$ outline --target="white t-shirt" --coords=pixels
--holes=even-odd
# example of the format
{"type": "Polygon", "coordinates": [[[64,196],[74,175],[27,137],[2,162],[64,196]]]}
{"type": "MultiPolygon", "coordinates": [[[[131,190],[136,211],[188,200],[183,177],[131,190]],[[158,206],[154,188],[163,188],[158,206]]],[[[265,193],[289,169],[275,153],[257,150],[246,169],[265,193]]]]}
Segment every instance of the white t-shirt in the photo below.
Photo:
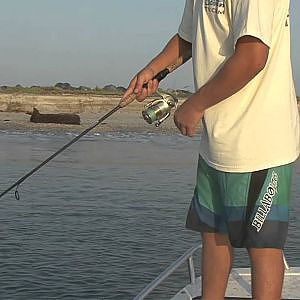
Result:
{"type": "Polygon", "coordinates": [[[206,110],[202,121],[203,129],[200,144],[200,154],[210,166],[219,170],[231,172],[249,172],[286,164],[295,161],[299,154],[300,143],[299,126],[299,119],[290,58],[289,0],[187,0],[181,24],[178,33],[180,37],[192,43],[195,86],[197,90],[209,81],[218,71],[229,57],[233,55],[236,43],[239,38],[246,35],[254,36],[259,39],[269,47],[269,56],[265,68],[241,90],[232,96],[206,110]]]}

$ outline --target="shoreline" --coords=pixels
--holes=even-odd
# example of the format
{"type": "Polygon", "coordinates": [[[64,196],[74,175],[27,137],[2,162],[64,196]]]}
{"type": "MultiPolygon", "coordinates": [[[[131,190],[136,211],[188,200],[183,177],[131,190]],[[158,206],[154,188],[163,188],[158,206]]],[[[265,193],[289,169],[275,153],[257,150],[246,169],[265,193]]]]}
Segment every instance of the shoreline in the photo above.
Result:
{"type": "MultiPolygon", "coordinates": [[[[30,115],[19,112],[0,112],[0,131],[11,132],[25,132],[33,134],[36,133],[52,133],[56,134],[67,133],[71,133],[78,134],[93,125],[100,118],[110,110],[106,110],[101,113],[84,113],[80,114],[81,124],[79,125],[56,124],[52,123],[34,123],[30,122],[30,115]]],[[[111,133],[115,132],[132,133],[142,133],[149,134],[147,133],[170,134],[178,134],[179,132],[175,125],[171,116],[158,127],[147,123],[143,118],[140,112],[136,112],[128,110],[125,109],[117,112],[108,118],[101,124],[100,124],[89,133],[111,133]]]]}
{"type": "MultiPolygon", "coordinates": [[[[39,95],[17,94],[0,94],[0,131],[17,132],[42,133],[62,133],[66,132],[79,133],[91,126],[112,109],[117,106],[120,100],[120,95],[73,95],[68,94],[60,95],[39,95]],[[32,111],[35,106],[41,113],[74,113],[80,115],[81,125],[72,125],[48,123],[34,123],[30,122],[30,116],[28,113],[32,111]]],[[[91,131],[95,133],[120,132],[153,133],[162,133],[173,134],[179,132],[175,125],[171,116],[157,128],[153,125],[148,124],[143,118],[141,113],[146,103],[159,98],[160,97],[150,97],[142,103],[135,101],[126,107],[121,109],[108,118],[101,124],[91,131]]],[[[185,99],[179,99],[180,102],[185,99]]]]}
{"type": "MultiPolygon", "coordinates": [[[[120,95],[72,95],[68,94],[62,95],[39,95],[17,94],[0,94],[0,131],[11,132],[46,133],[71,133],[78,134],[91,126],[112,109],[117,106],[120,100],[120,95]],[[30,122],[30,116],[27,112],[32,112],[34,106],[42,113],[75,113],[80,115],[81,125],[72,125],[48,123],[36,123],[30,122]]],[[[173,121],[173,114],[158,127],[153,124],[149,124],[142,118],[142,111],[147,103],[160,97],[156,97],[150,97],[143,102],[136,101],[114,113],[101,124],[92,130],[91,133],[108,133],[112,132],[131,133],[145,133],[172,134],[180,134],[173,121]]],[[[179,104],[183,102],[186,98],[180,98],[179,104]]],[[[298,102],[298,107],[300,112],[300,102],[298,102]]]]}

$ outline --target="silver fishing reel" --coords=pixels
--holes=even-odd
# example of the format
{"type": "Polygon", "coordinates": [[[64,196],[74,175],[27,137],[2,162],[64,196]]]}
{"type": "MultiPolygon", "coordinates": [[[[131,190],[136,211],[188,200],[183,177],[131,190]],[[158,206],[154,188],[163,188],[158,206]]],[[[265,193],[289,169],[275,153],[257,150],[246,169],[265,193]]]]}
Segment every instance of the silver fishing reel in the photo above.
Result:
{"type": "Polygon", "coordinates": [[[173,95],[165,93],[157,92],[157,93],[163,98],[154,100],[147,104],[142,112],[142,115],[146,122],[150,124],[154,123],[156,127],[157,127],[170,116],[170,113],[172,109],[177,107],[178,103],[178,99],[173,96],[173,95]]]}

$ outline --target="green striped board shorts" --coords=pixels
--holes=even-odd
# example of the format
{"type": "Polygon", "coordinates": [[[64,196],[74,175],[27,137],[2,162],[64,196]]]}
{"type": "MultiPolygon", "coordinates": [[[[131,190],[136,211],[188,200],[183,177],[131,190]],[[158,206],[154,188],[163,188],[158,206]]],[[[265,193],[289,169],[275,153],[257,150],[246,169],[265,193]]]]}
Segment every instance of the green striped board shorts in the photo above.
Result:
{"type": "Polygon", "coordinates": [[[274,248],[283,249],[286,240],[288,227],[289,201],[293,163],[259,171],[242,173],[232,173],[220,171],[211,167],[199,156],[196,185],[193,198],[187,216],[186,227],[190,229],[202,232],[213,232],[223,234],[228,234],[231,243],[233,247],[244,248],[274,248]]]}

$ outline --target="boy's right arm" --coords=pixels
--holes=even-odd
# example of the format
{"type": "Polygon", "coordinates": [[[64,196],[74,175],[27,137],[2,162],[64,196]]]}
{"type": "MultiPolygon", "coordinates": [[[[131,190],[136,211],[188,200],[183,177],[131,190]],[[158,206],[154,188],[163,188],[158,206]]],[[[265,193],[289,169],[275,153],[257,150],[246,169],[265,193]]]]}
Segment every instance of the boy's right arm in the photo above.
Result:
{"type": "Polygon", "coordinates": [[[180,38],[178,34],[175,34],[170,40],[162,51],[145,67],[132,79],[122,99],[124,102],[127,99],[131,98],[133,93],[138,101],[143,101],[146,97],[151,95],[157,90],[159,82],[155,79],[153,79],[159,72],[167,68],[171,72],[178,68],[181,65],[191,58],[192,54],[192,44],[180,38]]]}

